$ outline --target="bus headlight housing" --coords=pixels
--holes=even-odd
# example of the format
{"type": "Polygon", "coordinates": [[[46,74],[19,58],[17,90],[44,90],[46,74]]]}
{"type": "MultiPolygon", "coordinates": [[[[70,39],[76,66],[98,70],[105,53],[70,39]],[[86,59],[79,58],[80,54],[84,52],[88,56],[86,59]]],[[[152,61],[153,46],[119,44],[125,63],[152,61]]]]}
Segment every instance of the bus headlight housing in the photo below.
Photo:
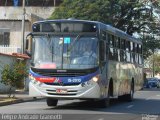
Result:
{"type": "Polygon", "coordinates": [[[97,83],[99,79],[99,75],[97,75],[93,77],[92,80],[93,81],[97,83]]]}
{"type": "Polygon", "coordinates": [[[91,80],[90,78],[90,80],[85,82],[81,84],[82,86],[83,87],[93,85],[98,82],[99,78],[99,75],[94,76],[91,80]]]}
{"type": "Polygon", "coordinates": [[[38,81],[31,75],[29,76],[30,82],[31,82],[35,85],[41,86],[42,84],[42,82],[38,81]]]}
{"type": "Polygon", "coordinates": [[[34,84],[38,83],[37,82],[35,78],[31,75],[29,75],[29,79],[31,83],[32,82],[34,84]]]}

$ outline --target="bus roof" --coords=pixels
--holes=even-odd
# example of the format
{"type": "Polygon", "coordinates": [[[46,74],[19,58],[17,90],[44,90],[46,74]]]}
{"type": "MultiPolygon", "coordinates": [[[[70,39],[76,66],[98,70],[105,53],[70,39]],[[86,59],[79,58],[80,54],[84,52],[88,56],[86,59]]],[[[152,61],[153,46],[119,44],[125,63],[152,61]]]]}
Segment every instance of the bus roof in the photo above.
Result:
{"type": "Polygon", "coordinates": [[[87,23],[93,23],[99,25],[103,25],[101,26],[105,27],[106,30],[110,33],[114,35],[123,39],[126,39],[137,43],[142,44],[142,41],[141,40],[134,37],[130,35],[129,35],[123,31],[112,26],[108,24],[105,24],[101,22],[95,21],[84,20],[72,19],[57,19],[53,20],[47,20],[34,22],[33,24],[39,23],[54,22],[61,22],[59,23],[64,22],[79,22],[84,23],[82,22],[87,23]]]}
{"type": "Polygon", "coordinates": [[[106,27],[107,31],[108,31],[112,34],[117,35],[115,36],[119,37],[123,39],[126,39],[137,43],[142,44],[142,41],[141,40],[130,35],[121,30],[118,29],[112,26],[108,25],[106,25],[106,27]]]}

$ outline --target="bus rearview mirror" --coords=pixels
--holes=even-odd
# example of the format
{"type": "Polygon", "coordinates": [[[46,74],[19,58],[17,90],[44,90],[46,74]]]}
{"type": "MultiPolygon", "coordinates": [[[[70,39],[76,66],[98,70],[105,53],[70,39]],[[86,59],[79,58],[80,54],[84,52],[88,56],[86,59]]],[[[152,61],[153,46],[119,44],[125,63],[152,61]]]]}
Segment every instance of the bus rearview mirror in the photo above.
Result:
{"type": "Polygon", "coordinates": [[[32,49],[32,37],[31,36],[27,36],[26,40],[25,53],[30,57],[31,57],[32,49]]]}

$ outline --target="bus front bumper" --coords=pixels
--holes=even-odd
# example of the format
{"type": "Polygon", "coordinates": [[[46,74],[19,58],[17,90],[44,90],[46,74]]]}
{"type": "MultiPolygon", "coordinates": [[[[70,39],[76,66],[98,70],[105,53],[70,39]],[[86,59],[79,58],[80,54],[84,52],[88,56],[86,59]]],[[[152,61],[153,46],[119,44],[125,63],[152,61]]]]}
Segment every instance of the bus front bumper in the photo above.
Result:
{"type": "Polygon", "coordinates": [[[100,86],[96,83],[95,82],[91,84],[87,85],[86,84],[84,85],[81,84],[73,86],[61,86],[51,85],[47,85],[43,83],[39,85],[37,84],[35,84],[31,82],[29,84],[29,95],[33,97],[50,97],[58,99],[96,99],[100,98],[101,94],[100,96],[100,86]]]}

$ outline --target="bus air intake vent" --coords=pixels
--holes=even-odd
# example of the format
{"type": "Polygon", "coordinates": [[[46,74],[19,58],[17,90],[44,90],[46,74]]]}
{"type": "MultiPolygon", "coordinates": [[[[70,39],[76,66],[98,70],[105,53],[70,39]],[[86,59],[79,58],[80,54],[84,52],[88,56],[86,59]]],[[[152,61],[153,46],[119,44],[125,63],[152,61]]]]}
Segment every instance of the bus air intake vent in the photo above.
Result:
{"type": "Polygon", "coordinates": [[[56,83],[49,83],[45,82],[44,84],[48,85],[61,86],[78,86],[80,84],[82,83],[69,83],[61,85],[62,84],[56,83]]]}
{"type": "Polygon", "coordinates": [[[54,77],[73,77],[87,75],[84,73],[59,73],[61,72],[57,73],[55,73],[51,72],[53,73],[41,72],[35,72],[38,74],[43,76],[54,77]]]}

